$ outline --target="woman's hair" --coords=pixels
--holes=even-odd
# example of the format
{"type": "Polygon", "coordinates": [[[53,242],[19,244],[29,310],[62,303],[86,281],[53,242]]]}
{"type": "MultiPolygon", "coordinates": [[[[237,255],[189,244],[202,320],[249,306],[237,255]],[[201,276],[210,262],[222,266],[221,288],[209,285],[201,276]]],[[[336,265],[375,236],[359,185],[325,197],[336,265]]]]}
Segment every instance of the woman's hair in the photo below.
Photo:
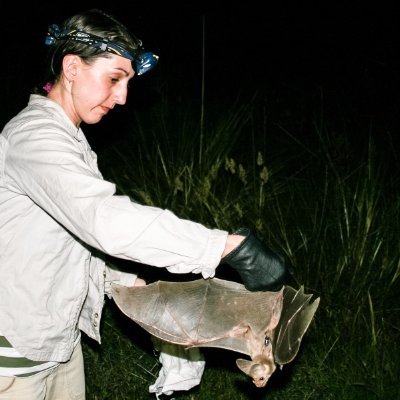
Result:
{"type": "MultiPolygon", "coordinates": [[[[80,31],[106,40],[121,46],[129,51],[133,51],[141,47],[141,41],[129,32],[125,26],[118,21],[112,16],[98,9],[93,9],[77,14],[67,19],[60,28],[60,32],[73,31],[80,31]]],[[[41,94],[47,94],[48,88],[60,78],[62,70],[62,64],[64,56],[68,54],[73,54],[78,55],[85,63],[90,64],[96,59],[100,57],[111,58],[111,53],[103,50],[100,48],[86,44],[81,41],[74,40],[68,35],[59,38],[55,37],[49,49],[44,80],[34,89],[34,93],[41,94]]]]}

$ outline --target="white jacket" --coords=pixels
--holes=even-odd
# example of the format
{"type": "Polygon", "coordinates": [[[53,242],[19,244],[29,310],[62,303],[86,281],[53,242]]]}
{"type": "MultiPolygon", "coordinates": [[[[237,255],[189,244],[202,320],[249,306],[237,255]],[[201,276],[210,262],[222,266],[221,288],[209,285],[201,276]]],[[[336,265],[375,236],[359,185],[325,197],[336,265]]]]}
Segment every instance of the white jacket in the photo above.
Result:
{"type": "Polygon", "coordinates": [[[128,285],[134,283],[134,276],[129,277],[106,267],[102,257],[106,253],[112,256],[160,267],[165,267],[172,273],[201,273],[204,278],[213,276],[226,242],[227,232],[215,229],[209,229],[198,223],[177,218],[172,212],[135,203],[125,196],[115,196],[115,185],[103,179],[98,169],[96,155],[91,150],[83,132],[75,127],[58,104],[42,96],[32,95],[27,106],[6,125],[0,137],[0,331],[22,355],[33,360],[63,362],[70,358],[78,326],[88,335],[100,342],[99,325],[107,284],[113,281],[128,285]]]}

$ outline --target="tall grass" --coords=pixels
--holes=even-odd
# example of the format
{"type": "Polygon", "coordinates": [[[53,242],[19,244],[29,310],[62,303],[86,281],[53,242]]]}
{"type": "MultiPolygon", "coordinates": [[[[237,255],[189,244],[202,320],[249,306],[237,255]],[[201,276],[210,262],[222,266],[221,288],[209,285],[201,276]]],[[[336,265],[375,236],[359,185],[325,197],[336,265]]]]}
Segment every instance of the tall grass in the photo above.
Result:
{"type": "MultiPolygon", "coordinates": [[[[230,231],[240,226],[247,225],[270,245],[282,249],[295,265],[297,282],[321,298],[319,309],[294,361],[275,373],[265,389],[258,389],[235,367],[234,361],[238,354],[221,350],[205,349],[207,365],[201,385],[189,392],[178,394],[181,399],[377,399],[394,400],[400,397],[400,352],[397,344],[400,328],[399,284],[400,270],[399,246],[400,220],[398,179],[387,167],[388,156],[381,158],[370,134],[364,151],[357,150],[357,156],[343,133],[331,130],[322,114],[312,118],[305,142],[296,133],[296,124],[287,125],[276,120],[266,123],[255,98],[243,103],[238,103],[208,124],[206,129],[196,122],[198,118],[189,111],[176,113],[170,103],[151,115],[136,116],[134,132],[116,145],[105,149],[99,157],[105,177],[117,183],[120,192],[141,203],[172,209],[178,216],[230,231]],[[266,138],[277,138],[274,153],[266,138]]],[[[87,341],[85,345],[88,399],[149,399],[148,386],[154,382],[159,366],[147,334],[121,315],[110,302],[106,307],[103,325],[103,343],[100,348],[87,341]]],[[[176,280],[176,276],[144,267],[139,269],[146,279],[163,279],[176,280]]]]}

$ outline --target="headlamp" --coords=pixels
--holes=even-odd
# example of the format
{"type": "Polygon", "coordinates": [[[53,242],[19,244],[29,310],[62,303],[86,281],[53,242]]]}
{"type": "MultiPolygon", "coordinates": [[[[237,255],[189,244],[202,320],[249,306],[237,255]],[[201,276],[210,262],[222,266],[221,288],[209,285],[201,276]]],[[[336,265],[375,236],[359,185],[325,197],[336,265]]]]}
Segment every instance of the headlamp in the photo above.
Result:
{"type": "Polygon", "coordinates": [[[82,43],[92,47],[97,48],[103,51],[118,55],[131,60],[134,65],[134,69],[137,75],[141,75],[151,69],[157,64],[159,57],[151,52],[146,52],[140,47],[136,50],[127,49],[119,44],[102,37],[87,33],[87,32],[76,30],[67,30],[61,31],[57,24],[51,24],[49,27],[45,42],[46,45],[53,45],[58,40],[70,40],[82,43]]]}

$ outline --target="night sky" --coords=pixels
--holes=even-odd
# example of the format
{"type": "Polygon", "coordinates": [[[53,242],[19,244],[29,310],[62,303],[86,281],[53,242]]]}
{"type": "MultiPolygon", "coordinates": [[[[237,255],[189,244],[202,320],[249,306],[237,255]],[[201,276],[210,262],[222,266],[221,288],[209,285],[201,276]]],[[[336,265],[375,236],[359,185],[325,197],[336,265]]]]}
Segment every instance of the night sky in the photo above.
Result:
{"type": "Polygon", "coordinates": [[[157,68],[146,76],[137,77],[130,94],[129,103],[137,104],[155,101],[160,84],[168,88],[168,94],[184,93],[194,101],[200,98],[203,49],[205,56],[206,97],[210,104],[230,102],[239,94],[246,96],[256,91],[267,97],[279,93],[295,100],[322,91],[328,107],[343,104],[343,111],[368,121],[372,119],[384,129],[395,132],[398,128],[400,76],[399,50],[400,38],[399,20],[394,8],[378,1],[366,3],[360,2],[351,6],[330,2],[315,6],[287,2],[272,6],[267,4],[264,11],[250,2],[236,7],[218,2],[188,6],[169,3],[160,7],[153,3],[125,2],[102,7],[101,3],[79,2],[78,6],[72,3],[33,4],[27,7],[10,6],[15,9],[4,16],[1,28],[2,56],[0,80],[2,112],[0,121],[2,125],[26,104],[29,91],[40,75],[42,61],[46,50],[43,42],[49,23],[61,23],[64,18],[77,12],[96,6],[113,14],[142,39],[145,47],[159,54],[160,62],[157,68]],[[128,8],[124,3],[132,4],[128,8]]]}

